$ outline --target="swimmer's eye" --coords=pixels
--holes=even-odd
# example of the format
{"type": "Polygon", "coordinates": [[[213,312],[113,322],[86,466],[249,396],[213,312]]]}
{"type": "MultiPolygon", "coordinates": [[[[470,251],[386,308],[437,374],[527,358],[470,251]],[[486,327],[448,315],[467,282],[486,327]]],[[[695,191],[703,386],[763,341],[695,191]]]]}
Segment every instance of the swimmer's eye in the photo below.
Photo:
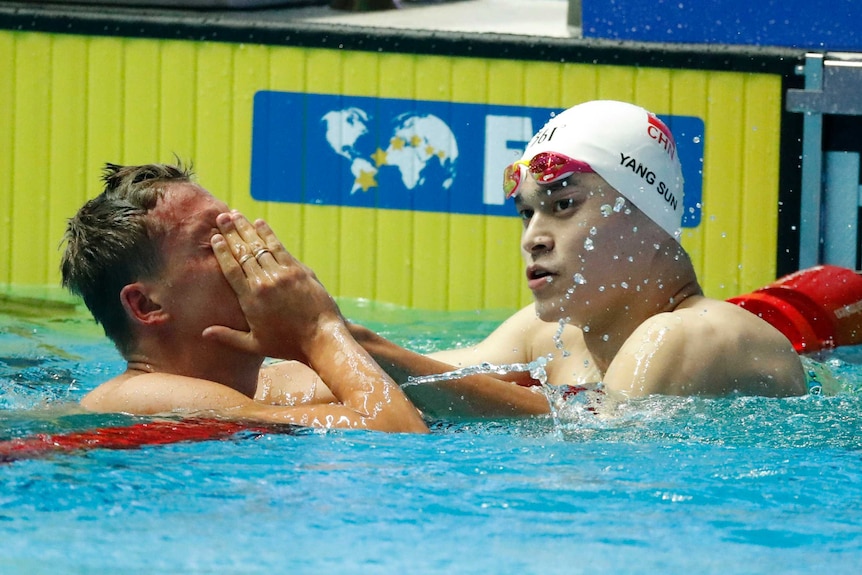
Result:
{"type": "Polygon", "coordinates": [[[523,222],[528,222],[532,218],[534,214],[534,210],[530,209],[522,209],[518,211],[519,216],[523,222]]]}
{"type": "Polygon", "coordinates": [[[572,198],[566,198],[564,199],[558,200],[554,202],[554,211],[558,212],[567,210],[575,206],[575,200],[572,198]]]}

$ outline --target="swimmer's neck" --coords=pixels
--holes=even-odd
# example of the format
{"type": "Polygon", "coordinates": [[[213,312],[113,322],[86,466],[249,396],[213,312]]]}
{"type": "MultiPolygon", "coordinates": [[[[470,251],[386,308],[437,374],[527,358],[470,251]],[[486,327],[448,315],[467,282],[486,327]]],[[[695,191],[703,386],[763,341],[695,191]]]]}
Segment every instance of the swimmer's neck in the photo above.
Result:
{"type": "Polygon", "coordinates": [[[162,373],[207,380],[222,384],[252,398],[256,395],[260,370],[264,358],[233,357],[223,360],[176,356],[166,358],[139,352],[131,352],[125,357],[127,364],[126,370],[123,375],[127,378],[154,373],[162,373]]]}
{"type": "Polygon", "coordinates": [[[592,329],[584,334],[584,341],[598,369],[604,374],[626,341],[638,327],[650,318],[661,313],[671,313],[678,309],[688,307],[704,297],[700,286],[696,279],[692,279],[674,291],[673,295],[658,301],[648,299],[643,301],[643,305],[629,307],[628,311],[617,316],[602,329],[592,329]]]}

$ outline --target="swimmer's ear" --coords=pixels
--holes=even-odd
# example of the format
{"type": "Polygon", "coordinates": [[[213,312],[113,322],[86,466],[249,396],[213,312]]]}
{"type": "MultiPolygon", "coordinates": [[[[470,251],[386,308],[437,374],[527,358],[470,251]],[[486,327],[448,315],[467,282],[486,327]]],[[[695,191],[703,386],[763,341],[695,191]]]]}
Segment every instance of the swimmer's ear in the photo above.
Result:
{"type": "Polygon", "coordinates": [[[132,322],[140,324],[151,325],[163,323],[167,320],[167,314],[159,303],[152,298],[149,290],[146,284],[139,282],[124,286],[120,293],[121,304],[132,322]]]}

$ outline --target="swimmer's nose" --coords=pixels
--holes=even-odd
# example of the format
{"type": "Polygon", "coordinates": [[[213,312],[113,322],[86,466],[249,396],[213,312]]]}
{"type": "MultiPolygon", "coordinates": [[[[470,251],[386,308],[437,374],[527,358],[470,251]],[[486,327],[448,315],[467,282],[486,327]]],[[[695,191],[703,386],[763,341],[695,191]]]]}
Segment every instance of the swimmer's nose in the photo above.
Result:
{"type": "Polygon", "coordinates": [[[537,254],[553,250],[554,244],[552,235],[542,228],[541,222],[541,218],[534,216],[526,227],[522,236],[522,248],[526,254],[537,254]]]}

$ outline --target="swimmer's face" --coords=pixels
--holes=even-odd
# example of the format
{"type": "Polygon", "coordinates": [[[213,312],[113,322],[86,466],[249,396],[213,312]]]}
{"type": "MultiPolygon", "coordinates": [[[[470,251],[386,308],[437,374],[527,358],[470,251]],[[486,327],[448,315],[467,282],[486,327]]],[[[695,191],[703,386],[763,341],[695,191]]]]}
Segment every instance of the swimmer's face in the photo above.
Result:
{"type": "Polygon", "coordinates": [[[547,322],[566,318],[579,327],[589,325],[602,315],[625,305],[619,297],[630,297],[641,274],[638,259],[644,260],[640,247],[646,238],[646,231],[657,227],[601,177],[594,173],[574,174],[569,179],[550,186],[540,185],[531,178],[525,180],[515,203],[523,224],[521,250],[525,259],[527,282],[534,296],[539,317],[547,322]]]}
{"type": "Polygon", "coordinates": [[[171,184],[150,214],[161,230],[161,250],[165,262],[154,288],[158,302],[172,319],[174,330],[194,338],[199,337],[202,330],[211,325],[223,325],[245,331],[248,327],[236,296],[222,273],[210,243],[213,234],[217,232],[216,217],[229,209],[227,205],[196,184],[188,183],[171,184]]]}

